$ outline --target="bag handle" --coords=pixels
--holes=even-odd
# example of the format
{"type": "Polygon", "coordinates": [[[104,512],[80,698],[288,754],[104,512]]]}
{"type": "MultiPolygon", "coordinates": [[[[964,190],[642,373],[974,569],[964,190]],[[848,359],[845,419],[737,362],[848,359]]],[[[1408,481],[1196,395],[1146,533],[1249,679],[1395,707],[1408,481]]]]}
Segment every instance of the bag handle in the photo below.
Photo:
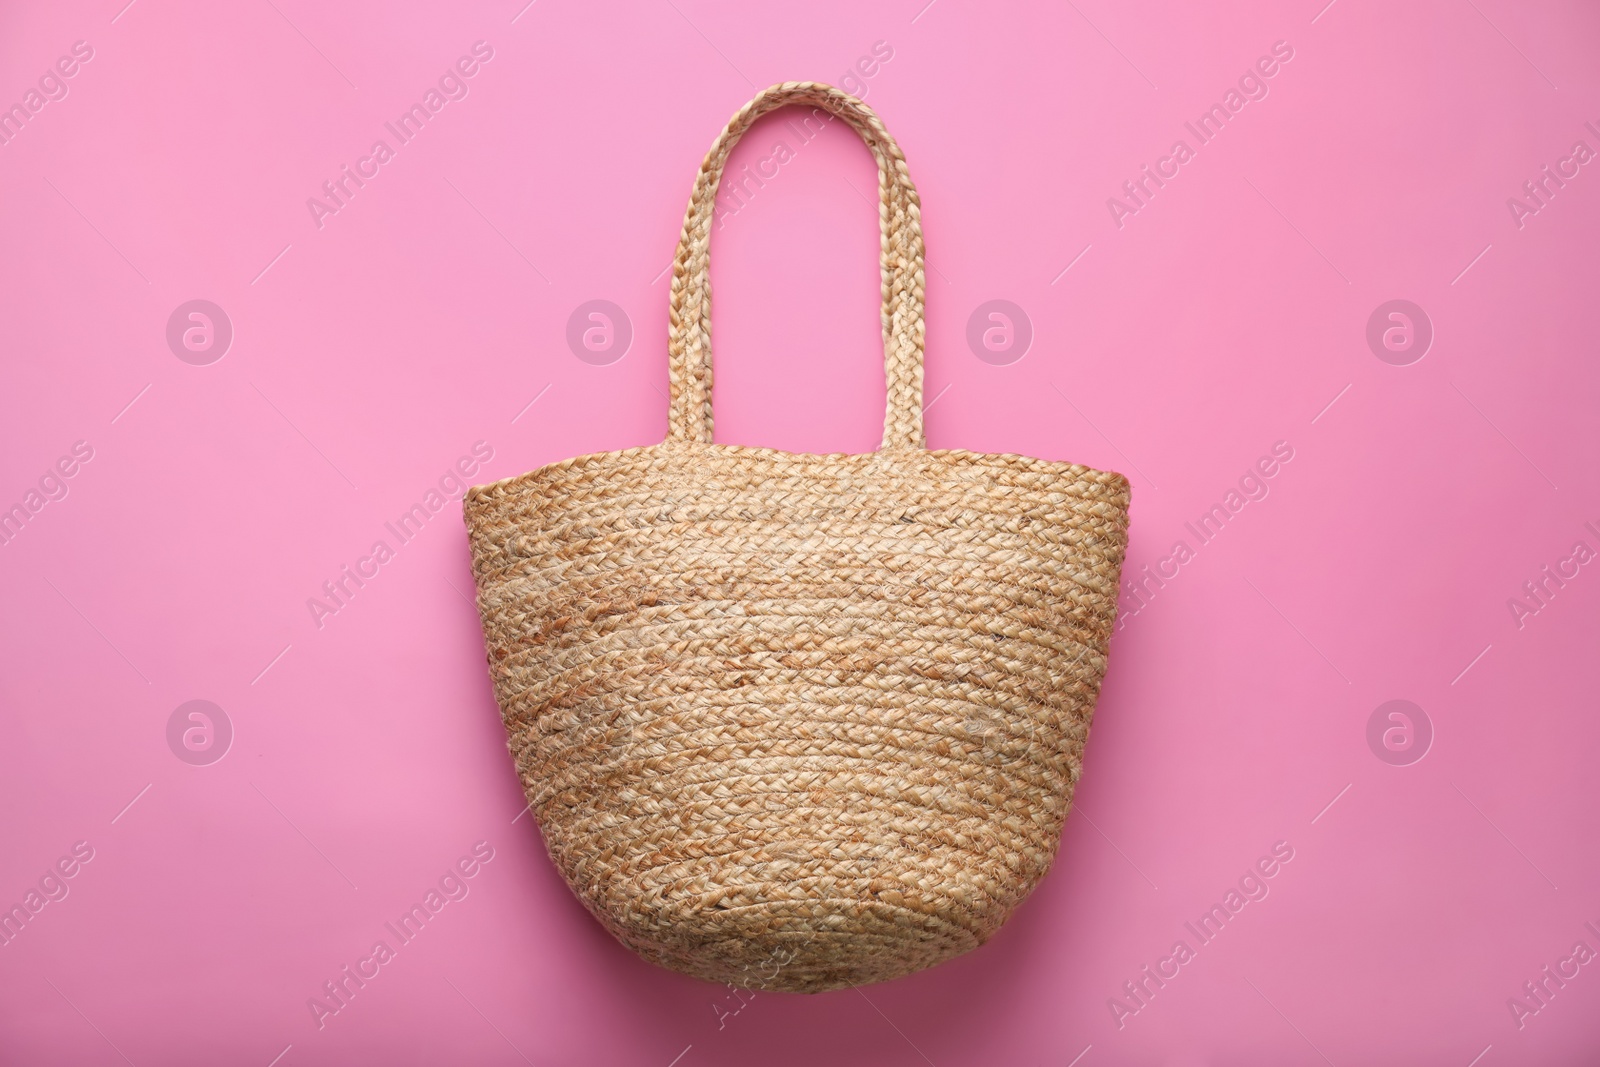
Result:
{"type": "Polygon", "coordinates": [[[788,104],[811,104],[839,117],[860,134],[878,163],[881,240],[881,313],[887,389],[887,406],[882,450],[924,449],[922,414],[925,282],[920,203],[902,152],[874,112],[860,100],[830,86],[811,82],[784,82],[765,89],[735,114],[706,155],[695,183],[673,265],[669,334],[669,442],[710,444],[712,439],[711,289],[709,275],[709,251],[716,193],[728,156],[745,132],[763,115],[788,104]]]}

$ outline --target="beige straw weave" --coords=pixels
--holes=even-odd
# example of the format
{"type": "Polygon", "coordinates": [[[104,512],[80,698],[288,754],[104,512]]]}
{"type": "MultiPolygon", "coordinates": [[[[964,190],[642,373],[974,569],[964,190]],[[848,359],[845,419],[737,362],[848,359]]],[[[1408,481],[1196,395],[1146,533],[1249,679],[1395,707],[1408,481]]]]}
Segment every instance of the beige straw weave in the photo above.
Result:
{"type": "Polygon", "coordinates": [[[688,208],[671,283],[669,432],[663,444],[577,458],[469,491],[465,508],[489,664],[517,768],[553,860],[584,904],[616,937],[648,959],[688,974],[745,987],[813,992],[894,978],[973,949],[991,936],[1047,872],[1059,845],[1105,663],[1126,539],[1129,487],[1122,475],[1024,457],[925,449],[922,424],[924,267],[919,200],[899,148],[863,102],[820,83],[780,83],[736,113],[703,162],[688,208]],[[888,411],[880,452],[814,455],[712,443],[709,248],[716,185],[733,146],[758,117],[785,104],[816,105],[860,132],[878,162],[888,411]]]}

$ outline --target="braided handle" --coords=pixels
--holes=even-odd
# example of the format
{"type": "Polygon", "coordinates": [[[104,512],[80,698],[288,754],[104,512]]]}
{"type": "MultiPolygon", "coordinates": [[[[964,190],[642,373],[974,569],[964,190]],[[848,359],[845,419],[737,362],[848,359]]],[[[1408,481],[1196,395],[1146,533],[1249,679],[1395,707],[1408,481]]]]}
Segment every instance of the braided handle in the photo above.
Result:
{"type": "Polygon", "coordinates": [[[668,442],[711,443],[713,430],[709,252],[716,193],[726,163],[734,146],[759,117],[789,104],[812,104],[840,117],[861,135],[878,164],[882,292],[881,314],[888,399],[882,449],[920,449],[925,447],[922,416],[925,280],[920,201],[900,149],[874,112],[860,100],[830,86],[808,82],[785,82],[761,92],[735,114],[704,159],[691,196],[673,266],[670,303],[669,358],[670,396],[668,442]]]}

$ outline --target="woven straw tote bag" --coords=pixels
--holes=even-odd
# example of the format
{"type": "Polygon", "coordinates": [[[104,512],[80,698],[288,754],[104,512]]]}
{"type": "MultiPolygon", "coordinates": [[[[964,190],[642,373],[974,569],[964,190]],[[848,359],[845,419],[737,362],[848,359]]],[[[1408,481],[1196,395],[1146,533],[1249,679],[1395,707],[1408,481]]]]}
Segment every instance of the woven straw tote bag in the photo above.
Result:
{"type": "Polygon", "coordinates": [[[924,261],[919,199],[898,146],[862,101],[820,83],[782,83],[761,93],[735,115],[703,161],[688,207],[671,279],[669,431],[663,444],[579,457],[469,491],[464,504],[488,661],[516,766],[552,859],[583,904],[620,940],[650,961],[693,975],[742,987],[814,992],[900,977],[976,947],[992,935],[1046,873],[1057,851],[1105,664],[1125,547],[1129,487],[1122,475],[1024,457],[926,449],[923,432],[924,261]],[[718,180],[734,145],[761,115],[788,103],[825,108],[860,133],[878,162],[887,418],[877,453],[813,455],[713,443],[708,254],[718,180]]]}

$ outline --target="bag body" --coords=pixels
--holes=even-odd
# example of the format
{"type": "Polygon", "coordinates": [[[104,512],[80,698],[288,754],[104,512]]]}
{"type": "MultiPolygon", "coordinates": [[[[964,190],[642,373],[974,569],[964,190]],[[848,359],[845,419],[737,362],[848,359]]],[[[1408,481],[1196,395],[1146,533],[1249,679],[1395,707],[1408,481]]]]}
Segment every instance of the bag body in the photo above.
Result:
{"type": "Polygon", "coordinates": [[[552,859],[582,902],[615,936],[646,958],[681,972],[742,987],[814,992],[895,978],[980,946],[1045,875],[1057,851],[1105,665],[1126,541],[1129,487],[1122,475],[1016,456],[925,449],[922,430],[923,258],[919,203],[898,148],[865,103],[817,83],[783,83],[759,95],[735,116],[711,150],[696,182],[672,274],[669,436],[660,445],[576,458],[469,491],[464,505],[490,671],[518,771],[552,859]],[[708,248],[717,182],[734,143],[760,115],[791,102],[823,107],[860,131],[879,163],[888,412],[882,449],[865,455],[809,455],[712,443],[708,248]]]}

